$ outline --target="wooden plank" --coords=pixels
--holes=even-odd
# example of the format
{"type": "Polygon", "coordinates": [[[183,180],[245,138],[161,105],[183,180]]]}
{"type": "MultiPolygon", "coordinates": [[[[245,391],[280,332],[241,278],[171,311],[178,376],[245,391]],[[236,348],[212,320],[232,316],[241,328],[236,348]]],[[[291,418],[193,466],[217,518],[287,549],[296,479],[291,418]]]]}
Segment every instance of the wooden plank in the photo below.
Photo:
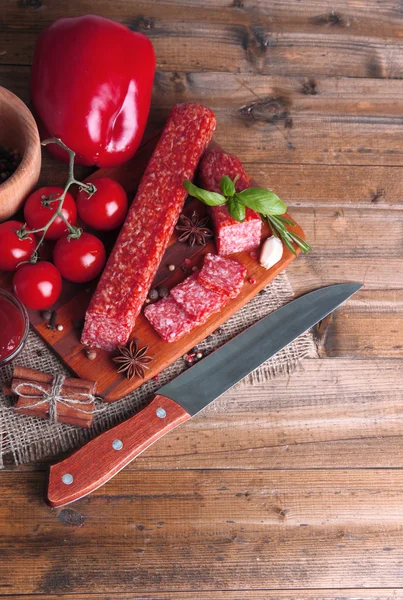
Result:
{"type": "MultiPolygon", "coordinates": [[[[375,0],[354,2],[347,0],[339,2],[336,11],[331,1],[295,4],[292,0],[279,3],[260,3],[256,5],[245,3],[210,2],[202,6],[197,2],[138,2],[135,15],[130,4],[120,1],[112,4],[104,0],[97,3],[97,14],[113,18],[136,30],[146,33],[154,43],[160,69],[190,70],[239,71],[259,72],[265,74],[342,75],[364,77],[400,78],[403,71],[400,15],[392,0],[380,6],[375,0]]],[[[7,0],[3,9],[8,16],[1,35],[2,62],[6,64],[27,64],[31,63],[36,36],[42,29],[56,18],[90,13],[93,9],[89,0],[73,5],[42,4],[42,0],[16,4],[11,0],[7,0]]]]}
{"type": "MultiPolygon", "coordinates": [[[[248,113],[244,112],[240,115],[246,120],[248,114],[250,119],[262,120],[262,116],[269,117],[270,108],[274,116],[275,112],[273,104],[269,107],[267,100],[270,96],[290,99],[287,108],[306,114],[318,115],[322,114],[347,115],[366,117],[383,115],[393,117],[402,116],[398,104],[403,102],[403,83],[399,80],[387,80],[381,83],[375,78],[360,78],[323,76],[308,80],[300,76],[263,75],[259,74],[188,71],[157,71],[153,89],[153,102],[161,110],[169,110],[177,101],[213,101],[216,109],[225,108],[233,111],[251,103],[248,113]]],[[[29,102],[29,67],[0,65],[2,84],[21,97],[25,102],[29,102]]]]}
{"type": "MultiPolygon", "coordinates": [[[[153,95],[154,104],[158,102],[158,107],[168,109],[177,101],[180,94],[188,101],[195,101],[201,98],[212,99],[217,110],[221,108],[231,109],[233,116],[237,116],[235,111],[247,105],[248,110],[244,110],[238,115],[246,121],[268,121],[270,117],[275,119],[277,111],[273,101],[269,104],[270,98],[277,98],[277,105],[283,103],[283,110],[299,112],[310,115],[314,115],[367,116],[400,116],[399,105],[403,98],[403,83],[398,80],[388,80],[379,85],[379,80],[372,78],[331,77],[328,75],[309,79],[299,76],[283,76],[270,73],[266,75],[241,73],[201,72],[182,72],[174,71],[160,71],[156,73],[153,95]]],[[[281,120],[278,113],[277,121],[281,120]]]]}
{"type": "MultiPolygon", "coordinates": [[[[337,13],[332,0],[314,1],[307,3],[296,4],[294,0],[284,0],[275,3],[261,2],[257,5],[248,2],[242,3],[229,3],[225,0],[206,0],[202,3],[198,0],[163,0],[158,2],[158,6],[146,0],[139,0],[136,4],[136,11],[142,18],[134,19],[132,7],[124,0],[117,0],[112,4],[104,0],[99,0],[98,5],[99,14],[115,20],[133,20],[132,27],[140,30],[151,31],[154,23],[148,23],[146,19],[152,17],[164,20],[180,20],[188,19],[193,21],[202,20],[207,22],[222,21],[236,23],[246,22],[249,17],[264,22],[274,24],[276,28],[285,30],[306,31],[315,30],[312,26],[342,34],[346,26],[351,33],[383,35],[387,37],[399,34],[401,23],[401,14],[394,0],[384,0],[381,5],[375,0],[339,0],[337,13]]],[[[44,17],[40,14],[46,11],[46,17],[50,21],[63,17],[71,17],[90,12],[92,6],[90,0],[80,0],[80,7],[70,4],[61,9],[60,5],[54,4],[43,6],[41,2],[29,2],[18,7],[10,0],[6,0],[8,23],[10,29],[18,30],[17,25],[22,25],[18,21],[23,13],[28,31],[44,17]]]]}
{"type": "MultiPolygon", "coordinates": [[[[365,297],[374,309],[374,313],[387,312],[386,306],[397,305],[396,312],[401,314],[402,295],[397,290],[402,290],[403,274],[403,262],[401,258],[401,251],[403,247],[403,231],[399,212],[386,210],[314,207],[306,208],[301,206],[292,208],[292,213],[304,229],[306,237],[313,248],[312,252],[296,261],[287,271],[291,279],[296,293],[301,293],[319,285],[327,285],[343,281],[361,281],[364,285],[364,293],[371,291],[370,295],[365,297]],[[379,293],[371,296],[373,290],[385,290],[385,294],[379,293]],[[386,303],[381,310],[382,299],[386,303]]],[[[380,338],[381,347],[384,342],[388,343],[385,334],[384,341],[380,338]]],[[[399,344],[398,340],[390,346],[399,344]]],[[[394,313],[390,319],[396,318],[394,313]]]]}
{"type": "MultiPolygon", "coordinates": [[[[141,455],[126,468],[131,470],[160,469],[306,469],[314,468],[403,468],[403,433],[401,399],[403,392],[403,361],[398,359],[354,360],[340,359],[304,360],[295,375],[279,377],[266,383],[237,387],[230,391],[191,421],[165,437],[141,455]]],[[[23,470],[32,467],[18,467],[23,470]]]]}
{"type": "Polygon", "coordinates": [[[322,285],[328,285],[348,281],[358,281],[364,283],[366,290],[400,290],[402,286],[402,262],[400,258],[382,258],[376,259],[363,256],[354,257],[330,256],[309,255],[296,262],[287,272],[297,294],[322,285]]]}
{"type": "Polygon", "coordinates": [[[52,510],[42,502],[43,475],[38,473],[3,473],[0,499],[2,575],[0,591],[8,595],[25,593],[50,594],[74,592],[83,594],[96,589],[98,593],[178,591],[264,589],[335,588],[342,582],[343,587],[403,587],[403,549],[401,515],[403,496],[403,470],[364,470],[353,471],[231,471],[123,472],[111,482],[88,498],[63,509],[52,510]]]}
{"type": "MultiPolygon", "coordinates": [[[[293,28],[300,32],[302,27],[307,31],[312,30],[312,25],[323,26],[324,30],[329,29],[338,32],[347,26],[350,31],[363,35],[365,30],[370,33],[381,35],[381,31],[387,38],[388,28],[390,33],[398,34],[401,23],[401,14],[395,0],[384,0],[381,5],[375,0],[341,0],[338,4],[340,11],[326,22],[325,15],[335,10],[333,0],[314,1],[297,5],[294,0],[284,0],[275,3],[261,2],[257,5],[250,3],[229,3],[225,0],[206,0],[202,3],[198,0],[160,0],[157,7],[152,1],[140,0],[136,4],[137,13],[167,20],[183,20],[184,16],[190,20],[243,22],[249,16],[263,19],[287,30],[293,28]],[[351,18],[351,22],[340,21],[341,12],[347,12],[346,17],[351,18]],[[312,14],[322,18],[311,21],[312,14]]],[[[46,11],[49,21],[62,17],[71,17],[89,12],[92,6],[90,0],[80,0],[79,7],[70,4],[63,8],[56,4],[41,6],[39,2],[30,2],[18,7],[9,0],[5,4],[8,10],[8,25],[10,29],[17,29],[17,20],[24,13],[28,29],[33,27],[42,16],[37,14],[46,11]]],[[[99,0],[98,7],[100,14],[111,19],[126,19],[133,18],[133,8],[124,0],[116,0],[112,5],[105,0],[99,0]]],[[[146,22],[138,21],[136,28],[148,30],[146,22]]]]}
{"type": "MultiPolygon", "coordinates": [[[[225,591],[217,590],[211,592],[197,591],[197,600],[278,600],[282,599],[291,600],[391,600],[403,598],[403,589],[391,588],[383,590],[378,588],[370,590],[355,589],[313,590],[308,589],[295,591],[287,590],[225,591]]],[[[175,591],[173,595],[171,592],[145,593],[138,594],[134,593],[125,594],[113,593],[113,600],[195,600],[195,592],[181,592],[175,591]]],[[[73,596],[69,594],[57,595],[58,600],[111,600],[111,596],[107,594],[87,594],[83,595],[79,594],[73,596]]],[[[39,596],[23,595],[24,600],[37,600],[39,596]]],[[[41,600],[54,600],[55,596],[41,595],[41,600]]]]}
{"type": "MultiPolygon", "coordinates": [[[[350,304],[343,306],[319,327],[319,349],[326,356],[361,357],[390,357],[403,358],[403,314],[402,307],[403,295],[400,291],[395,297],[398,302],[388,302],[383,291],[372,296],[364,294],[350,304]]],[[[388,298],[393,298],[394,294],[387,294],[388,298]]]]}
{"type": "Polygon", "coordinates": [[[402,206],[401,200],[403,181],[403,174],[400,167],[396,167],[320,165],[282,165],[263,163],[252,163],[246,162],[244,166],[248,173],[260,182],[264,186],[277,191],[278,195],[285,200],[289,207],[312,207],[318,210],[323,206],[338,209],[348,207],[353,208],[370,208],[372,212],[376,210],[401,210],[402,206]]]}
{"type": "MultiPolygon", "coordinates": [[[[216,109],[213,102],[204,101],[215,111],[218,123],[215,139],[227,151],[236,155],[244,162],[264,162],[296,164],[343,164],[394,166],[403,165],[403,152],[401,151],[402,119],[397,117],[384,117],[364,118],[348,115],[313,115],[290,112],[293,128],[288,128],[289,121],[280,117],[280,123],[270,115],[269,120],[263,115],[262,120],[246,121],[224,109],[216,109]]],[[[166,115],[165,111],[159,116],[155,110],[151,113],[150,122],[155,127],[163,123],[166,115]]],[[[279,115],[288,114],[281,105],[279,115]]]]}
{"type": "MultiPolygon", "coordinates": [[[[300,165],[318,164],[331,165],[362,165],[401,166],[403,159],[401,148],[403,91],[403,81],[386,81],[380,87],[375,79],[322,78],[310,81],[315,88],[306,88],[307,82],[302,77],[268,77],[218,73],[160,73],[156,77],[149,129],[158,129],[163,126],[169,111],[176,102],[197,101],[208,105],[216,112],[218,124],[215,139],[228,151],[237,154],[241,160],[251,163],[275,164],[280,163],[300,165]]],[[[2,83],[28,102],[29,70],[1,67],[2,83]]],[[[386,183],[379,182],[371,191],[370,198],[384,196],[386,183]]],[[[395,170],[394,183],[395,189],[402,185],[402,175],[395,170]]],[[[348,182],[345,197],[349,190],[348,182]]]]}
{"type": "MultiPolygon", "coordinates": [[[[386,257],[403,257],[403,232],[401,211],[380,210],[375,211],[371,208],[329,208],[325,206],[320,208],[302,206],[293,208],[292,215],[303,226],[307,239],[314,249],[310,256],[323,258],[336,255],[340,257],[361,257],[379,259],[386,257]]],[[[279,187],[274,189],[286,203],[287,200],[279,187]]],[[[403,285],[403,275],[400,281],[403,285]]]]}

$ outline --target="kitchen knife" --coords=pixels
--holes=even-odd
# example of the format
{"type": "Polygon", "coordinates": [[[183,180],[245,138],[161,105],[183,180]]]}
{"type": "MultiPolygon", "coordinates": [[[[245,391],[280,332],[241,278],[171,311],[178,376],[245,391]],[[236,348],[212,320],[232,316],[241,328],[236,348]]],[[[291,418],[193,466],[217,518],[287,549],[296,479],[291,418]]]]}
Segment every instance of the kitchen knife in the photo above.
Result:
{"type": "Polygon", "coordinates": [[[83,497],[104,484],[153,443],[183,422],[189,419],[264,362],[330,313],[362,287],[359,283],[335,285],[313,291],[292,301],[259,321],[161,388],[149,405],[132,417],[95,438],[69,457],[50,467],[47,496],[48,503],[53,507],[61,506],[83,497]]]}

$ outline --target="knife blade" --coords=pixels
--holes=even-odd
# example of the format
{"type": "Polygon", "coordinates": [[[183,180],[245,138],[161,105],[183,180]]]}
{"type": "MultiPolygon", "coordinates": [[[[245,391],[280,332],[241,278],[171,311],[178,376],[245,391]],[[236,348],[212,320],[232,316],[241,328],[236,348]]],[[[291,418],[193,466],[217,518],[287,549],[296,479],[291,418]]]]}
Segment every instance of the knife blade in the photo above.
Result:
{"type": "Polygon", "coordinates": [[[69,457],[50,467],[48,480],[47,501],[53,507],[61,506],[79,499],[102,486],[137,456],[166,433],[192,417],[231,387],[334,310],[362,287],[361,283],[349,283],[330,286],[313,291],[294,300],[259,321],[161,388],[149,405],[127,420],[93,439],[69,457]]]}

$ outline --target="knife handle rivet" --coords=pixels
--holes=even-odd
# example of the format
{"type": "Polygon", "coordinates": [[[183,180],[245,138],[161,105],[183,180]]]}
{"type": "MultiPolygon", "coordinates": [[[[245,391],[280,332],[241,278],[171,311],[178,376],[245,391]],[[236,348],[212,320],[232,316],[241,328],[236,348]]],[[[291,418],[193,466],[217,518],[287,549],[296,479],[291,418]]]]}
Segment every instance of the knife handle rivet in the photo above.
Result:
{"type": "Polygon", "coordinates": [[[117,439],[114,439],[112,443],[112,448],[117,451],[122,449],[123,447],[123,442],[121,440],[117,439]]]}
{"type": "Polygon", "coordinates": [[[161,419],[166,417],[166,410],[163,408],[158,408],[156,411],[156,416],[161,419]]]}
{"type": "Polygon", "coordinates": [[[72,475],[68,473],[67,473],[62,476],[62,482],[67,485],[68,485],[72,484],[74,479],[72,475]]]}

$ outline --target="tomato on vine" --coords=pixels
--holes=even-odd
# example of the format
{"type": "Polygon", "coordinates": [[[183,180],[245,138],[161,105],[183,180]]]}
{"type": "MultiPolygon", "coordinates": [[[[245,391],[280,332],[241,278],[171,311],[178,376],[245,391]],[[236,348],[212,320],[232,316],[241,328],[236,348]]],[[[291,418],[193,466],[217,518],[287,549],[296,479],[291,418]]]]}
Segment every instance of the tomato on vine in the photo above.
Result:
{"type": "Polygon", "coordinates": [[[91,234],[83,231],[78,239],[69,236],[65,236],[59,239],[54,247],[53,258],[54,262],[63,277],[68,280],[78,283],[88,282],[98,276],[101,272],[105,264],[106,259],[106,255],[104,246],[98,238],[91,234]]]}
{"type": "Polygon", "coordinates": [[[41,310],[48,308],[54,304],[60,296],[62,285],[62,281],[61,276],[57,268],[49,262],[45,261],[40,261],[34,264],[24,264],[19,267],[14,275],[13,284],[14,292],[28,309],[41,310]]]}
{"type": "Polygon", "coordinates": [[[77,207],[78,213],[83,222],[97,230],[104,231],[109,231],[115,229],[123,224],[128,210],[128,202],[126,193],[123,187],[116,181],[107,177],[86,180],[87,185],[93,185],[96,191],[90,194],[87,190],[81,188],[77,196],[77,207]]]}
{"type": "Polygon", "coordinates": [[[15,234],[20,245],[25,248],[29,242],[31,246],[25,256],[26,260],[18,268],[13,280],[14,292],[28,308],[36,310],[46,309],[56,302],[61,292],[62,284],[61,272],[67,279],[77,282],[86,282],[97,276],[103,268],[106,258],[105,250],[101,241],[90,233],[83,233],[81,228],[75,226],[77,215],[76,204],[68,191],[72,184],[76,184],[90,195],[97,192],[95,185],[83,183],[74,178],[74,163],[75,153],[66,146],[60,139],[52,138],[42,142],[42,145],[56,144],[69,154],[69,172],[68,179],[64,188],[49,186],[41,188],[29,196],[24,208],[25,224],[16,222],[15,234]],[[58,239],[54,251],[54,261],[59,268],[45,260],[39,260],[47,240],[58,239]]]}
{"type": "Polygon", "coordinates": [[[41,230],[46,227],[50,220],[55,217],[44,233],[44,239],[57,239],[68,231],[68,223],[73,227],[77,218],[77,210],[75,202],[72,196],[66,191],[60,215],[54,216],[59,206],[59,200],[64,191],[63,188],[55,186],[47,186],[39,189],[32,193],[28,198],[24,207],[24,216],[27,224],[30,230],[41,230]]]}
{"type": "Polygon", "coordinates": [[[31,256],[35,249],[36,241],[33,234],[28,235],[25,239],[21,239],[16,233],[24,224],[16,220],[12,220],[1,224],[0,225],[0,270],[11,271],[15,270],[20,263],[25,261],[29,261],[31,256]]]}

